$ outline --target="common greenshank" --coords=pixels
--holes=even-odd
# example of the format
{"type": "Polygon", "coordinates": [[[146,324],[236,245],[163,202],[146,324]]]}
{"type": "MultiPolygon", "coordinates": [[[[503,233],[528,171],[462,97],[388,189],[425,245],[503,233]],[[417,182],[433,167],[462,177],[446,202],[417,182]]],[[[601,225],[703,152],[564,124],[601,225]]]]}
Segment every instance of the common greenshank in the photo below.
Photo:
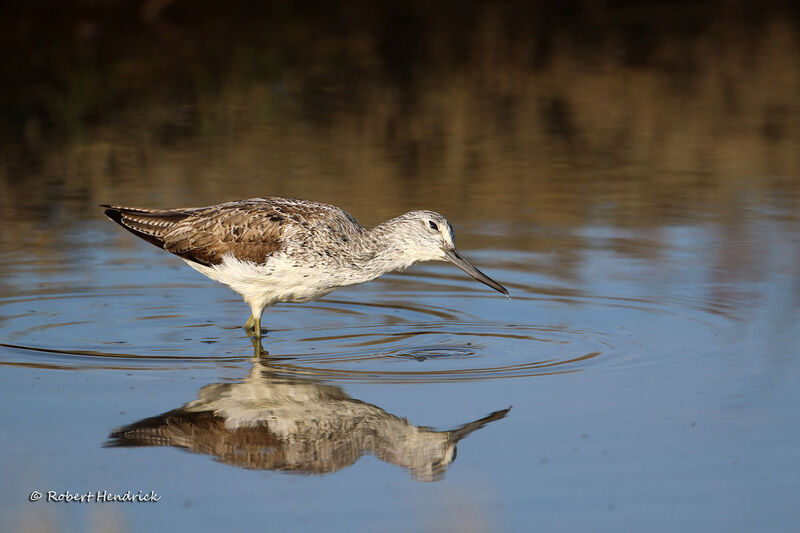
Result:
{"type": "Polygon", "coordinates": [[[210,278],[226,285],[242,296],[253,312],[245,325],[246,331],[260,338],[262,313],[265,308],[278,302],[306,302],[320,297],[338,288],[372,280],[387,272],[402,270],[419,261],[448,261],[479,281],[506,295],[508,291],[501,285],[478,270],[455,249],[453,227],[442,215],[428,210],[412,211],[382,223],[371,229],[365,229],[350,214],[335,206],[304,200],[270,197],[249,199],[200,208],[146,209],[103,204],[106,216],[135,235],[182,258],[188,265],[210,278]]]}

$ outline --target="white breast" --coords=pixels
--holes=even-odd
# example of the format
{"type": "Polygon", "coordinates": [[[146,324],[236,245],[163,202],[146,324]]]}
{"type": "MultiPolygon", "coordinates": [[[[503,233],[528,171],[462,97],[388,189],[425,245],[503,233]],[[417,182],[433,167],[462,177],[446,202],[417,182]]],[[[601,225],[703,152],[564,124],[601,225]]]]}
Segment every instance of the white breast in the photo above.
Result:
{"type": "Polygon", "coordinates": [[[263,265],[240,261],[228,254],[219,265],[205,266],[185,259],[188,265],[211,279],[223,283],[242,296],[248,304],[260,308],[280,302],[306,302],[322,296],[337,288],[359,282],[351,281],[338,270],[325,268],[321,266],[298,265],[293,259],[280,255],[272,257],[263,265]]]}

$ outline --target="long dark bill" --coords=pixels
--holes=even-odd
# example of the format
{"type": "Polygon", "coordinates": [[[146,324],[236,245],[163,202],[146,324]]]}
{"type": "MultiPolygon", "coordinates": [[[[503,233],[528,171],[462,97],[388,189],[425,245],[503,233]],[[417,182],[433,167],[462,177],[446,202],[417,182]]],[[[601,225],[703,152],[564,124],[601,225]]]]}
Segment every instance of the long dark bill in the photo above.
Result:
{"type": "Polygon", "coordinates": [[[448,261],[455,265],[477,280],[502,293],[508,296],[508,290],[498,283],[484,274],[459,254],[459,252],[455,249],[447,249],[443,248],[443,249],[448,261]]]}

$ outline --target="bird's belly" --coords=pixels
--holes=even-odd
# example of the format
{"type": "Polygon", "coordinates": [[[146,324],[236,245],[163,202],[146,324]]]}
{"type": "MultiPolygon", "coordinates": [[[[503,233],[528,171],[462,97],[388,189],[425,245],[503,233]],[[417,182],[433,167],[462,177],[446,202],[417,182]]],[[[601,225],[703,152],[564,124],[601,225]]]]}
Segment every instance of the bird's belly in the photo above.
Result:
{"type": "Polygon", "coordinates": [[[226,257],[220,265],[206,266],[190,261],[185,261],[196,270],[210,278],[227,285],[249,302],[255,300],[263,301],[267,305],[282,302],[302,303],[316,299],[338,288],[349,284],[333,271],[317,266],[304,266],[289,262],[277,260],[270,261],[263,265],[240,261],[231,257],[226,257]]]}

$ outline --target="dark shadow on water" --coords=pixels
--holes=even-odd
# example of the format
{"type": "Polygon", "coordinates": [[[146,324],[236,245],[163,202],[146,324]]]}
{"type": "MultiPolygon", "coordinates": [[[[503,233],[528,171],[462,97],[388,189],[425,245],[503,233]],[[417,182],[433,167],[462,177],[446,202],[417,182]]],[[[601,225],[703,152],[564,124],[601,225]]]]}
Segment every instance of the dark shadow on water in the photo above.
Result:
{"type": "Polygon", "coordinates": [[[446,470],[455,459],[458,441],[489,423],[504,418],[511,408],[495,411],[484,417],[445,431],[414,425],[406,419],[389,413],[377,406],[350,397],[339,387],[323,384],[313,379],[287,376],[285,372],[278,373],[271,366],[268,354],[257,346],[250,375],[240,383],[214,383],[201,388],[196,399],[176,409],[113,430],[105,447],[173,446],[196,453],[210,455],[220,462],[242,468],[304,474],[325,474],[339,471],[353,464],[362,456],[371,454],[383,461],[403,467],[418,481],[432,481],[442,479],[446,470]]]}

